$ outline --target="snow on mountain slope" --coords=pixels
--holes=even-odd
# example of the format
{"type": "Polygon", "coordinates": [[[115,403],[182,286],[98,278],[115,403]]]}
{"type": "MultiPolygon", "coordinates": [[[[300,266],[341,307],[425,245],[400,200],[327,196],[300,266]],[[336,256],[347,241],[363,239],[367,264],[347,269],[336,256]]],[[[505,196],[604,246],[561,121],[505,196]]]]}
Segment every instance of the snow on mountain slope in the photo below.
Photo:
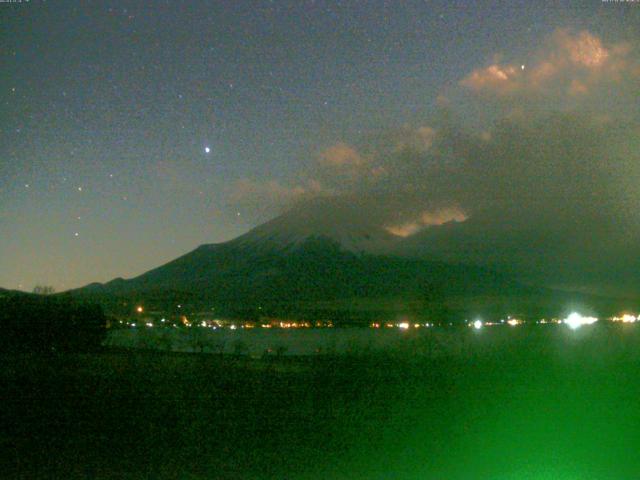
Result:
{"type": "Polygon", "coordinates": [[[323,199],[302,204],[283,214],[253,229],[228,243],[240,246],[283,249],[294,247],[311,238],[326,238],[338,243],[345,251],[380,254],[392,251],[393,247],[401,238],[388,232],[383,228],[369,222],[353,207],[344,203],[323,199]]]}

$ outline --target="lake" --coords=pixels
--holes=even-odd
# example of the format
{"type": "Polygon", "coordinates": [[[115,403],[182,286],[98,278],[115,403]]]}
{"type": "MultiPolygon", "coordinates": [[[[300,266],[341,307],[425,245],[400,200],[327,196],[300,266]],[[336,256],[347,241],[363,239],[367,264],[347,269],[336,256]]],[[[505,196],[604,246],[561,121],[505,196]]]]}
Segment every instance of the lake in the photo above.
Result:
{"type": "Polygon", "coordinates": [[[506,350],[522,348],[548,355],[565,355],[568,351],[590,349],[602,355],[626,353],[635,354],[635,344],[638,340],[638,328],[633,324],[615,324],[601,321],[597,324],[584,326],[574,330],[564,325],[522,325],[518,326],[500,325],[476,329],[468,327],[434,327],[403,330],[398,328],[364,328],[248,329],[172,328],[135,328],[110,330],[105,346],[125,348],[153,349],[166,351],[241,354],[256,358],[266,355],[282,355],[301,356],[335,354],[368,354],[381,353],[399,355],[441,357],[494,354],[506,350]]]}

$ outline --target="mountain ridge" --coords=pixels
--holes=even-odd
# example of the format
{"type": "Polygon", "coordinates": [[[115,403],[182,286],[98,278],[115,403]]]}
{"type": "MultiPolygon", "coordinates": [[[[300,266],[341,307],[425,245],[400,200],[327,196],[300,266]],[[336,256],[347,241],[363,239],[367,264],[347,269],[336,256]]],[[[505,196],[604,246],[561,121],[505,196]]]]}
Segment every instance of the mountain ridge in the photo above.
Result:
{"type": "MultiPolygon", "coordinates": [[[[300,206],[227,242],[201,245],[184,255],[130,279],[117,278],[103,284],[93,284],[73,291],[74,295],[86,296],[102,303],[129,305],[138,302],[171,309],[180,303],[237,316],[273,315],[300,316],[324,315],[328,311],[345,316],[356,315],[373,318],[382,313],[392,316],[410,312],[416,315],[459,319],[482,312],[503,315],[510,313],[551,316],[568,305],[601,304],[600,300],[573,292],[563,293],[524,283],[515,276],[484,265],[463,262],[458,259],[439,258],[437,250],[431,255],[410,255],[400,249],[407,240],[393,235],[355,215],[357,208],[329,203],[327,207],[318,202],[308,207],[300,206]]],[[[440,232],[458,227],[446,225],[440,232]]]]}

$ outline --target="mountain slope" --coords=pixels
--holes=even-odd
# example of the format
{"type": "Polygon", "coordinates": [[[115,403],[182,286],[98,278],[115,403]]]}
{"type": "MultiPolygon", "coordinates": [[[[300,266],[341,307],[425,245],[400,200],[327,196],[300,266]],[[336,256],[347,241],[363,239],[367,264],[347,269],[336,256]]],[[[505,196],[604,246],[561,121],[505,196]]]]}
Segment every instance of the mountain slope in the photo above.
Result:
{"type": "Polygon", "coordinates": [[[401,238],[390,233],[383,228],[366,220],[356,207],[339,201],[327,199],[319,199],[302,204],[279,216],[253,229],[247,233],[235,239],[231,243],[238,246],[249,246],[253,248],[287,249],[294,248],[310,238],[325,238],[337,243],[344,250],[357,253],[387,253],[393,249],[393,245],[401,238]]]}
{"type": "Polygon", "coordinates": [[[328,315],[346,318],[393,318],[408,312],[417,317],[460,319],[481,313],[494,316],[516,313],[526,315],[557,315],[560,309],[576,303],[596,303],[583,296],[556,292],[524,285],[509,275],[481,265],[472,254],[464,257],[468,264],[455,255],[445,261],[429,259],[441,253],[449,236],[444,228],[430,232],[429,243],[418,242],[411,253],[409,240],[421,240],[422,236],[403,240],[363,221],[351,208],[331,203],[315,202],[305,207],[299,207],[228,242],[202,246],[168,263],[129,280],[117,279],[105,284],[93,284],[72,293],[101,302],[105,307],[130,308],[137,301],[164,311],[174,310],[179,303],[194,309],[215,309],[216,313],[249,317],[257,315],[316,316],[328,315]],[[403,250],[404,256],[380,253],[395,250],[403,250]],[[417,249],[425,245],[436,247],[432,252],[417,249]]]}
{"type": "Polygon", "coordinates": [[[486,220],[473,218],[461,223],[451,223],[429,228],[401,240],[394,245],[394,253],[405,257],[436,259],[445,262],[462,263],[481,266],[495,270],[528,283],[553,288],[584,291],[602,295],[633,296],[640,293],[640,260],[636,246],[640,239],[630,238],[623,232],[601,226],[602,231],[594,232],[581,230],[570,224],[563,231],[550,230],[543,224],[524,224],[518,223],[500,224],[486,220]],[[593,238],[607,238],[596,242],[593,238]]]}
{"type": "Polygon", "coordinates": [[[363,220],[352,207],[343,204],[316,201],[294,209],[229,242],[204,245],[168,263],[129,280],[117,279],[105,284],[93,284],[75,291],[76,295],[90,296],[103,302],[115,298],[151,302],[162,306],[183,303],[211,306],[228,311],[259,306],[272,311],[294,315],[303,308],[349,309],[357,303],[360,309],[375,311],[385,305],[391,309],[406,309],[407,305],[443,305],[444,299],[454,297],[523,294],[530,290],[507,277],[485,268],[398,257],[381,254],[393,249],[399,238],[363,220]]]}

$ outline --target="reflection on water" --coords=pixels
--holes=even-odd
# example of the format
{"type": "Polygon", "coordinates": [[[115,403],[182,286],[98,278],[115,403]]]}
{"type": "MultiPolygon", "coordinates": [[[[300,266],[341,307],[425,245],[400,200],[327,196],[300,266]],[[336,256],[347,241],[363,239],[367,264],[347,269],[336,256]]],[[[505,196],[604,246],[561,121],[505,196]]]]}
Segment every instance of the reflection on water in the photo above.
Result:
{"type": "Polygon", "coordinates": [[[203,328],[132,328],[111,330],[104,345],[117,347],[151,349],[180,352],[194,352],[245,355],[256,358],[268,355],[285,355],[298,356],[344,354],[369,354],[382,353],[413,356],[442,357],[495,354],[525,347],[529,352],[552,353],[562,354],[568,348],[591,349],[605,355],[614,351],[629,351],[630,332],[635,332],[635,325],[610,324],[586,325],[576,330],[574,325],[553,324],[520,326],[515,328],[505,325],[488,328],[442,327],[415,329],[336,328],[330,329],[221,329],[215,330],[203,328]]]}

